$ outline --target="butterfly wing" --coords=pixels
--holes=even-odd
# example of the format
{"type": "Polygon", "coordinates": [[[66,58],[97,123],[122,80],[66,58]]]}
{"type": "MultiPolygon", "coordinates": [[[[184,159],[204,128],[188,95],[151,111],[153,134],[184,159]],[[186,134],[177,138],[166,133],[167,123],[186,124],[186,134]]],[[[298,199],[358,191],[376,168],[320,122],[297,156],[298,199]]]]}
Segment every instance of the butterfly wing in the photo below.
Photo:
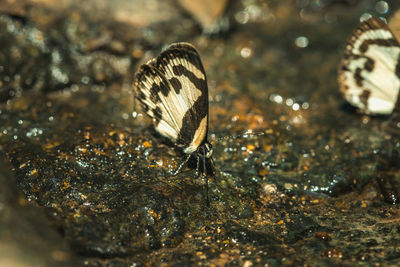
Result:
{"type": "Polygon", "coordinates": [[[198,147],[206,141],[208,126],[208,90],[205,72],[198,53],[192,45],[185,43],[177,43],[170,46],[156,58],[146,64],[141,66],[136,77],[135,88],[136,96],[142,104],[146,112],[153,120],[157,131],[161,134],[169,138],[179,146],[184,148],[184,152],[189,154],[194,152],[198,147]]]}
{"type": "Polygon", "coordinates": [[[136,76],[135,87],[135,96],[139,101],[141,103],[144,110],[153,120],[154,125],[159,133],[175,142],[178,136],[179,131],[181,127],[181,123],[179,119],[179,110],[177,106],[177,102],[172,102],[169,96],[171,86],[162,73],[151,65],[145,64],[140,67],[136,76]]]}
{"type": "Polygon", "coordinates": [[[400,82],[400,47],[399,43],[385,23],[381,20],[377,18],[371,18],[361,23],[359,27],[355,30],[347,43],[344,55],[339,68],[339,81],[340,89],[347,101],[368,114],[391,114],[396,104],[399,92],[400,82]]]}

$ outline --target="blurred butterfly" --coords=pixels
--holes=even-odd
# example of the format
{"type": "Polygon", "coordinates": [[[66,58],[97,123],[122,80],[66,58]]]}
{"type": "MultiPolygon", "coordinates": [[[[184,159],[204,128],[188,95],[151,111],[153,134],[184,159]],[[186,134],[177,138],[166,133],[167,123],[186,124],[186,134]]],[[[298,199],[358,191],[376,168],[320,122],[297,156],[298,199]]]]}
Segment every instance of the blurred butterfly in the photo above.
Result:
{"type": "Polygon", "coordinates": [[[339,75],[338,79],[341,91],[348,102],[366,114],[373,114],[388,115],[399,108],[400,70],[400,44],[386,24],[381,19],[373,17],[361,23],[352,34],[346,45],[344,55],[339,68],[339,75]]]}
{"type": "Polygon", "coordinates": [[[208,111],[209,107],[207,79],[200,57],[194,46],[188,43],[174,43],[156,57],[140,67],[136,75],[135,85],[134,83],[135,96],[141,104],[145,112],[152,118],[156,131],[173,142],[177,147],[181,148],[187,156],[175,172],[176,175],[192,156],[197,159],[197,172],[200,172],[200,163],[201,159],[203,163],[202,169],[207,175],[206,161],[211,163],[212,169],[214,168],[212,157],[213,150],[211,144],[207,141],[208,127],[208,111]]]}

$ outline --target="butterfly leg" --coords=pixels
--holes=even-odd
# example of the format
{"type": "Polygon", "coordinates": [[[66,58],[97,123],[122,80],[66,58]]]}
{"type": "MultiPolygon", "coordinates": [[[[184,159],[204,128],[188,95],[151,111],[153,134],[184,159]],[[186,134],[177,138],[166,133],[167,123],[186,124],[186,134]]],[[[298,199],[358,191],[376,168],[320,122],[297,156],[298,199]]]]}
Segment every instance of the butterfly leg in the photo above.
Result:
{"type": "Polygon", "coordinates": [[[191,156],[190,153],[182,162],[174,172],[173,175],[175,176],[179,173],[183,166],[187,163],[191,156]]]}
{"type": "Polygon", "coordinates": [[[205,151],[203,151],[203,172],[202,172],[206,180],[206,199],[207,207],[210,207],[209,194],[209,188],[207,172],[206,167],[206,158],[205,151]]]}
{"type": "Polygon", "coordinates": [[[137,114],[137,103],[136,105],[137,98],[135,90],[133,90],[134,97],[133,98],[133,109],[136,114],[137,114]]]}
{"type": "Polygon", "coordinates": [[[200,158],[198,155],[197,157],[196,172],[196,177],[199,177],[200,176],[199,172],[200,164],[200,158]]]}

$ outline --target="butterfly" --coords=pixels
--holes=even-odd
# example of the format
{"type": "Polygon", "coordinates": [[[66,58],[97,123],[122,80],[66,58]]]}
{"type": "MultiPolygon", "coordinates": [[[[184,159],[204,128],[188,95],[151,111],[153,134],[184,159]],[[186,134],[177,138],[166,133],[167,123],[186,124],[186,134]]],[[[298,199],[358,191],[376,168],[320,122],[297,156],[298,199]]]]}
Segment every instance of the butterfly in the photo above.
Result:
{"type": "Polygon", "coordinates": [[[174,173],[176,175],[192,156],[197,158],[197,173],[200,169],[200,159],[202,159],[203,165],[203,172],[207,174],[206,167],[206,160],[211,163],[212,168],[214,168],[212,157],[213,150],[211,144],[207,141],[208,129],[208,112],[209,106],[207,81],[206,74],[198,53],[194,46],[188,43],[181,42],[172,44],[155,58],[140,66],[135,79],[134,86],[135,96],[140,103],[144,111],[153,121],[154,126],[157,132],[171,141],[187,155],[185,159],[174,173]]]}
{"type": "Polygon", "coordinates": [[[340,90],[348,102],[366,114],[387,115],[392,114],[393,111],[399,109],[400,69],[400,44],[384,21],[378,18],[373,17],[362,22],[353,32],[346,45],[344,55],[339,67],[338,80],[340,86],[340,90]]]}

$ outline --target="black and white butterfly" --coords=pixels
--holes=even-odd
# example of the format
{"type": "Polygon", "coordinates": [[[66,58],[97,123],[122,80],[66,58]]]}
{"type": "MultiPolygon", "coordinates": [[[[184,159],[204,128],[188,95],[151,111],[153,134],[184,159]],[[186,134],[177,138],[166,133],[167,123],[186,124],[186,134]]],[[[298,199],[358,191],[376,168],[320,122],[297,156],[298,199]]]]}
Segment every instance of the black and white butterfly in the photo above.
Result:
{"type": "Polygon", "coordinates": [[[367,114],[387,115],[391,114],[395,109],[399,109],[400,71],[400,44],[386,24],[381,19],[373,17],[361,23],[354,31],[346,44],[344,56],[339,67],[339,76],[338,78],[341,91],[348,102],[362,111],[367,114]]]}
{"type": "Polygon", "coordinates": [[[182,149],[187,156],[175,172],[176,175],[185,163],[186,164],[191,157],[197,157],[197,171],[200,170],[200,159],[202,159],[203,165],[203,172],[207,174],[206,167],[206,161],[210,162],[213,169],[212,154],[213,150],[211,144],[207,141],[208,127],[208,112],[209,106],[207,81],[205,72],[199,55],[194,46],[188,43],[173,43],[155,58],[142,65],[137,72],[134,86],[135,96],[142,105],[145,112],[152,118],[156,131],[173,142],[178,147],[182,149]]]}

